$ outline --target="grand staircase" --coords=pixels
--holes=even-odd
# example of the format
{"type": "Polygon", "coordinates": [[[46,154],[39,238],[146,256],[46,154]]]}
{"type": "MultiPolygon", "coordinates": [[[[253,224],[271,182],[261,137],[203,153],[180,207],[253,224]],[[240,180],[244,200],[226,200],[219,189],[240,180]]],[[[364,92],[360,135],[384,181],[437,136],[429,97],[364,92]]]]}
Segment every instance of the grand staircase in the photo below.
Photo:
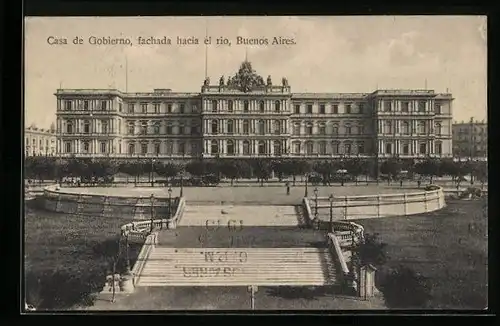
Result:
{"type": "Polygon", "coordinates": [[[336,271],[327,248],[187,248],[154,247],[150,254],[143,270],[136,282],[136,286],[245,286],[249,285],[266,286],[319,286],[336,284],[336,271]]]}

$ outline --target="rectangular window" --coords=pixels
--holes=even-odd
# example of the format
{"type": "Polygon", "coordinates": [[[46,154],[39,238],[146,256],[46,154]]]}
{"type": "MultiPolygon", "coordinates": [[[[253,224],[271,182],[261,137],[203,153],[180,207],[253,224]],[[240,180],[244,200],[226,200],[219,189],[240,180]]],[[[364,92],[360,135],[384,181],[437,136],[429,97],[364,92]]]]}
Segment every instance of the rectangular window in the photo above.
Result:
{"type": "Polygon", "coordinates": [[[332,113],[334,114],[338,114],[338,104],[333,104],[332,107],[332,113]]]}
{"type": "Polygon", "coordinates": [[[294,109],[294,113],[296,114],[300,114],[300,104],[295,104],[294,109]]]}
{"type": "Polygon", "coordinates": [[[67,153],[71,153],[71,142],[65,142],[65,152],[67,153]]]}
{"type": "Polygon", "coordinates": [[[143,154],[147,154],[147,147],[148,147],[146,143],[142,143],[144,144],[141,144],[141,153],[143,154]]]}
{"type": "Polygon", "coordinates": [[[167,104],[167,113],[172,113],[172,104],[167,104]]]}
{"type": "Polygon", "coordinates": [[[147,113],[147,103],[142,103],[141,106],[141,112],[143,113],[147,113]]]}
{"type": "Polygon", "coordinates": [[[440,143],[436,143],[435,146],[435,153],[439,155],[443,154],[442,153],[442,144],[440,143]]]}
{"type": "Polygon", "coordinates": [[[307,112],[308,114],[312,114],[313,112],[313,106],[312,104],[308,104],[307,107],[307,112]]]}
{"type": "Polygon", "coordinates": [[[166,134],[171,135],[172,133],[172,125],[168,124],[166,127],[166,134]]]}
{"type": "Polygon", "coordinates": [[[130,123],[128,126],[128,134],[130,135],[134,135],[135,127],[133,123],[130,123]]]}
{"type": "Polygon", "coordinates": [[[352,148],[351,144],[345,144],[344,148],[345,150],[345,154],[349,155],[352,154],[352,148]]]}
{"type": "Polygon", "coordinates": [[[403,153],[404,155],[408,155],[409,153],[409,146],[408,144],[404,144],[403,147],[403,153]]]}
{"type": "Polygon", "coordinates": [[[420,149],[419,153],[420,151],[420,154],[426,154],[426,151],[427,147],[425,143],[421,143],[420,146],[419,150],[420,149]]]}
{"type": "Polygon", "coordinates": [[[438,115],[442,114],[441,113],[441,104],[437,103],[435,103],[434,109],[434,113],[438,115]]]}
{"type": "Polygon", "coordinates": [[[325,104],[320,104],[320,114],[325,114],[325,104]]]}
{"type": "Polygon", "coordinates": [[[107,101],[101,101],[101,110],[106,111],[107,109],[107,101]]]}
{"type": "Polygon", "coordinates": [[[158,155],[160,154],[160,143],[155,143],[154,146],[155,150],[155,154],[158,155]]]}
{"type": "Polygon", "coordinates": [[[122,112],[122,104],[120,101],[119,106],[119,112],[122,112]]]}
{"type": "Polygon", "coordinates": [[[392,109],[392,102],[388,101],[385,101],[384,104],[384,111],[386,112],[390,112],[392,109]]]}
{"type": "Polygon", "coordinates": [[[365,148],[364,143],[359,143],[358,146],[358,153],[360,154],[364,154],[365,152],[365,148]]]}
{"type": "Polygon", "coordinates": [[[405,113],[408,113],[409,111],[409,102],[405,102],[407,101],[401,103],[402,107],[401,105],[401,111],[405,113]]]}
{"type": "Polygon", "coordinates": [[[83,108],[84,110],[88,110],[89,108],[89,102],[90,101],[86,100],[83,102],[83,108]]]}
{"type": "Polygon", "coordinates": [[[351,114],[351,104],[347,104],[345,105],[346,113],[347,114],[351,114]]]}
{"type": "Polygon", "coordinates": [[[155,103],[154,106],[154,112],[157,113],[155,114],[160,113],[160,105],[159,103],[155,103]]]}
{"type": "Polygon", "coordinates": [[[364,103],[359,103],[358,110],[359,110],[359,114],[364,114],[364,103]]]}
{"type": "Polygon", "coordinates": [[[426,102],[424,101],[419,101],[418,104],[418,112],[425,112],[426,104],[426,102]]]}
{"type": "Polygon", "coordinates": [[[106,144],[105,142],[101,142],[100,147],[101,153],[106,153],[106,144]]]}
{"type": "Polygon", "coordinates": [[[133,103],[129,103],[128,106],[128,113],[134,113],[135,109],[135,105],[133,103]]]}
{"type": "Polygon", "coordinates": [[[108,122],[104,120],[101,122],[102,132],[103,134],[107,134],[108,132],[108,122]]]}
{"type": "Polygon", "coordinates": [[[72,109],[72,102],[68,100],[64,102],[64,109],[68,111],[72,109]]]}
{"type": "Polygon", "coordinates": [[[386,149],[385,153],[388,154],[392,154],[392,144],[386,144],[386,149]]]}
{"type": "Polygon", "coordinates": [[[183,114],[185,113],[185,104],[180,104],[180,113],[183,114]]]}

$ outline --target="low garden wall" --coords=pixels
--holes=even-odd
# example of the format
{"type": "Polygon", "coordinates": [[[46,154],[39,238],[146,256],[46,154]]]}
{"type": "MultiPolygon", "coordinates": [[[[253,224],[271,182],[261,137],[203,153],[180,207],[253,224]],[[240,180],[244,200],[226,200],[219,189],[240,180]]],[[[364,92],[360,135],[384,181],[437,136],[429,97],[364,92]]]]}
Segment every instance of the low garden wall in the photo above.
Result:
{"type": "Polygon", "coordinates": [[[328,220],[331,209],[334,220],[342,220],[372,218],[394,216],[405,216],[429,212],[438,210],[446,206],[444,190],[438,186],[433,186],[433,190],[409,193],[388,194],[355,196],[334,196],[330,204],[330,197],[314,197],[305,199],[310,210],[311,217],[316,216],[316,210],[318,217],[322,220],[328,220]]]}
{"type": "Polygon", "coordinates": [[[49,186],[44,189],[43,193],[45,209],[56,212],[69,214],[99,216],[108,217],[115,216],[126,217],[141,220],[150,219],[152,214],[157,218],[159,217],[167,219],[172,217],[176,211],[180,201],[179,197],[166,198],[162,197],[154,197],[153,201],[148,197],[107,196],[69,193],[56,186],[49,186]]]}

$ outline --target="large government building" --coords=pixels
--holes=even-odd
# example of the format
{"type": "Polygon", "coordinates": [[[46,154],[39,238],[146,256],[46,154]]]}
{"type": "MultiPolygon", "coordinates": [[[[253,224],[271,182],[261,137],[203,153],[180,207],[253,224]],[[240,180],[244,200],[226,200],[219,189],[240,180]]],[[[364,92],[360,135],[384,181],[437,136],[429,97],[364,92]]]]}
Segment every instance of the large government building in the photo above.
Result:
{"type": "Polygon", "coordinates": [[[293,93],[286,78],[279,78],[278,83],[269,76],[265,79],[257,74],[248,61],[244,61],[237,73],[226,80],[223,76],[214,84],[206,77],[199,93],[182,93],[160,88],[148,93],[133,93],[110,89],[57,89],[57,145],[60,156],[93,157],[177,159],[208,158],[295,157],[324,158],[358,156],[379,158],[398,157],[404,158],[450,157],[452,153],[452,95],[437,93],[431,90],[379,90],[369,93],[293,93]]]}

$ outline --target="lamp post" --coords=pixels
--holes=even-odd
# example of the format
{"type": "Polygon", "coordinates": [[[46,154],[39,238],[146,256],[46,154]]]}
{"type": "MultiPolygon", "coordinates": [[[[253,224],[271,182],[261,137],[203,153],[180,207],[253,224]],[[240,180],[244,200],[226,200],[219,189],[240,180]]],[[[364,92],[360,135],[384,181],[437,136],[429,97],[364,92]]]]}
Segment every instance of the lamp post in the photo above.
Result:
{"type": "Polygon", "coordinates": [[[130,272],[130,267],[129,250],[129,241],[128,237],[129,235],[128,231],[126,231],[125,238],[125,242],[126,260],[126,270],[128,275],[130,272]]]}
{"type": "Polygon", "coordinates": [[[308,175],[306,172],[305,177],[305,190],[304,197],[308,197],[308,175]]]}
{"type": "Polygon", "coordinates": [[[330,232],[333,232],[333,195],[332,193],[329,197],[330,207],[330,215],[329,226],[330,232]]]}
{"type": "Polygon", "coordinates": [[[314,190],[315,200],[315,218],[319,217],[318,216],[318,189],[316,186],[314,190]]]}
{"type": "Polygon", "coordinates": [[[152,233],[154,228],[153,224],[154,218],[154,210],[153,212],[154,206],[154,194],[151,194],[150,198],[151,202],[151,214],[150,219],[151,217],[150,233],[152,233]]]}
{"type": "Polygon", "coordinates": [[[168,190],[169,198],[169,219],[171,219],[172,215],[171,210],[172,212],[172,206],[171,202],[172,204],[171,197],[172,189],[170,186],[168,190]]]}
{"type": "Polygon", "coordinates": [[[183,173],[181,170],[180,175],[180,197],[183,197],[183,173]]]}
{"type": "Polygon", "coordinates": [[[154,176],[153,171],[154,173],[154,167],[155,159],[151,159],[151,170],[150,175],[151,187],[154,187],[154,176]]]}

